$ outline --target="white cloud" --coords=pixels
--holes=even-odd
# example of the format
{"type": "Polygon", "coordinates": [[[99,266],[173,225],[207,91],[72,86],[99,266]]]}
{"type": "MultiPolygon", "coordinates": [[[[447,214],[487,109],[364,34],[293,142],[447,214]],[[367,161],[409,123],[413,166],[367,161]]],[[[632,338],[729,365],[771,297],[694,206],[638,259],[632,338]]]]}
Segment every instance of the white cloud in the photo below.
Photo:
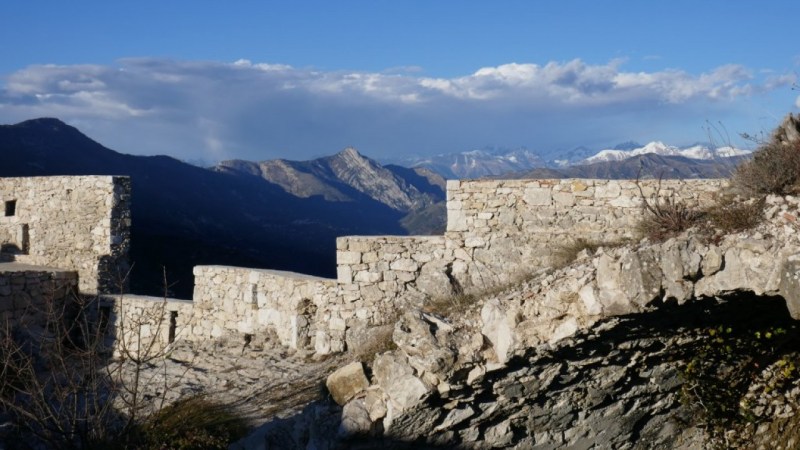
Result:
{"type": "Polygon", "coordinates": [[[7,123],[40,116],[53,116],[89,127],[91,135],[110,147],[129,152],[167,153],[184,158],[240,158],[303,157],[332,152],[346,145],[361,145],[368,154],[459,150],[486,144],[544,146],[569,146],[580,135],[588,145],[592,140],[633,137],[620,125],[645,115],[654,120],[670,121],[664,129],[677,127],[677,120],[690,121],[710,112],[723,114],[751,96],[792,84],[794,76],[767,74],[763,80],[744,67],[731,64],[697,75],[674,69],[650,72],[626,72],[623,59],[597,65],[577,60],[540,65],[514,63],[481,68],[469,75],[451,78],[423,77],[415,68],[375,73],[302,69],[280,64],[254,63],[244,58],[232,63],[137,58],[120,60],[116,66],[88,65],[34,65],[9,75],[0,90],[0,121],[7,123]]]}

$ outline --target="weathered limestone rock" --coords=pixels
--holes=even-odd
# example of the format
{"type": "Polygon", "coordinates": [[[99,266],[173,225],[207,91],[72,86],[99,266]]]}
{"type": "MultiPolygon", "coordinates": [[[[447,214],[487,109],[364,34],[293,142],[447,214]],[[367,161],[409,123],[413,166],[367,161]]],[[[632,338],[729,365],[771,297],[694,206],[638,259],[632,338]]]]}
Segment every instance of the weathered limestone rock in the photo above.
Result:
{"type": "Polygon", "coordinates": [[[414,375],[414,369],[410,366],[406,357],[395,352],[391,352],[377,356],[373,364],[373,372],[374,380],[383,390],[389,400],[388,405],[387,422],[391,423],[392,418],[397,414],[419,403],[430,390],[421,379],[414,375]]]}
{"type": "Polygon", "coordinates": [[[498,362],[502,364],[510,357],[511,351],[515,341],[513,329],[516,324],[508,316],[508,312],[498,301],[493,299],[487,302],[483,307],[481,311],[482,333],[491,344],[498,362]]]}
{"type": "Polygon", "coordinates": [[[750,290],[760,295],[766,292],[773,292],[777,290],[778,274],[779,270],[780,256],[774,252],[768,251],[763,242],[753,241],[741,241],[725,250],[723,258],[725,267],[710,276],[706,276],[697,281],[695,285],[695,291],[696,295],[712,296],[718,292],[741,290],[750,290]]]}
{"type": "Polygon", "coordinates": [[[365,376],[362,364],[359,362],[353,362],[337,370],[329,376],[326,381],[326,385],[333,399],[340,405],[344,405],[354,397],[362,392],[369,386],[369,382],[365,376]]]}
{"type": "Polygon", "coordinates": [[[342,410],[342,415],[338,433],[340,437],[348,437],[356,435],[361,435],[368,434],[373,427],[373,423],[367,410],[364,398],[358,398],[347,403],[342,410]]]}
{"type": "Polygon", "coordinates": [[[800,254],[796,254],[788,257],[781,267],[781,272],[780,293],[786,301],[787,308],[793,319],[800,320],[800,254]]]}
{"type": "Polygon", "coordinates": [[[388,409],[381,389],[377,388],[370,388],[367,392],[364,401],[364,405],[368,412],[369,417],[371,421],[375,422],[387,416],[388,409]]]}
{"type": "Polygon", "coordinates": [[[420,373],[445,374],[452,366],[455,360],[453,351],[447,345],[447,335],[452,327],[430,315],[414,310],[404,314],[397,323],[393,335],[393,342],[408,356],[408,363],[420,373]]]}
{"type": "Polygon", "coordinates": [[[636,252],[631,252],[621,258],[618,284],[626,299],[641,309],[659,296],[662,285],[661,281],[663,276],[659,265],[658,256],[654,250],[643,250],[636,252]]]}

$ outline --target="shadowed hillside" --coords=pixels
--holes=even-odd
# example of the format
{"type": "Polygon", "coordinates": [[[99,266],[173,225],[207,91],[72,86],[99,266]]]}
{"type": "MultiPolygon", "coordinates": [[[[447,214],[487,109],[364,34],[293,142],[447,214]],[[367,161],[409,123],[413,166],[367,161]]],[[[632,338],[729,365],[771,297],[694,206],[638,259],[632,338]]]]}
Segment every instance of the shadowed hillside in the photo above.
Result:
{"type": "Polygon", "coordinates": [[[166,156],[136,156],[117,153],[92,140],[76,129],[56,119],[36,119],[13,125],[0,126],[0,177],[60,175],[128,175],[132,181],[132,288],[137,293],[162,294],[162,265],[166,268],[172,296],[190,297],[192,289],[191,267],[198,264],[223,264],[282,269],[333,277],[335,269],[335,237],[349,234],[406,234],[398,223],[404,214],[377,202],[330,202],[321,197],[297,198],[276,185],[256,176],[234,176],[193,166],[166,156]]]}

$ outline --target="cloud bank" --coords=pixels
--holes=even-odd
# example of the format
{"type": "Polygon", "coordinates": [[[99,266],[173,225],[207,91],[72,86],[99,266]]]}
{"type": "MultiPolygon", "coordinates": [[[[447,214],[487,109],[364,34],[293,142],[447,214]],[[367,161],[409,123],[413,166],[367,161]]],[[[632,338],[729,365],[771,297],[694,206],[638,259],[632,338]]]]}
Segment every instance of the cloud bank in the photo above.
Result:
{"type": "MultiPolygon", "coordinates": [[[[0,86],[0,122],[11,123],[35,117],[57,117],[76,126],[105,145],[123,152],[143,154],[165,153],[184,159],[218,160],[232,158],[259,160],[281,157],[299,159],[332,153],[350,144],[377,158],[459,151],[487,145],[522,146],[544,151],[581,145],[602,145],[621,140],[655,138],[674,141],[688,129],[697,134],[707,118],[736,117],[751,99],[795,83],[794,76],[764,76],[740,65],[726,65],[698,75],[672,69],[652,72],[625,72],[623,59],[595,66],[579,60],[543,64],[509,64],[482,68],[469,75],[452,78],[426,77],[417,67],[379,72],[325,71],[241,60],[230,63],[139,58],[120,60],[116,65],[35,65],[10,74],[0,86]]],[[[696,140],[699,136],[684,136],[683,141],[696,140]]]]}

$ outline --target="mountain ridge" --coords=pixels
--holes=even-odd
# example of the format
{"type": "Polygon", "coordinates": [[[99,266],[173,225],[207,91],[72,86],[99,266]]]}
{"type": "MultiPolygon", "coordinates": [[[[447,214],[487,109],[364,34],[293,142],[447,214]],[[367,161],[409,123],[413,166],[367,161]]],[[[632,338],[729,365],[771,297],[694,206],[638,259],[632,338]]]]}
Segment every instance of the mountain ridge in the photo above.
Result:
{"type": "Polygon", "coordinates": [[[58,119],[42,118],[0,127],[0,176],[95,175],[120,175],[132,177],[132,198],[131,257],[134,262],[131,284],[136,293],[163,295],[162,270],[166,266],[171,296],[186,298],[191,297],[193,265],[218,264],[280,269],[331,277],[335,276],[335,238],[342,235],[357,234],[407,234],[400,221],[405,214],[378,202],[330,202],[321,197],[299,198],[288,193],[280,186],[260,178],[235,176],[190,165],[168,156],[136,156],[119,153],[105,147],[58,119]]]}
{"type": "Polygon", "coordinates": [[[295,161],[280,159],[255,162],[240,160],[223,161],[212,169],[224,173],[242,173],[255,175],[281,187],[287,192],[299,197],[306,198],[318,195],[329,201],[354,201],[365,198],[382,203],[398,211],[405,213],[424,208],[434,203],[444,200],[444,179],[432,173],[422,173],[423,168],[418,170],[384,166],[365,156],[351,146],[333,155],[305,161],[295,161]]]}

